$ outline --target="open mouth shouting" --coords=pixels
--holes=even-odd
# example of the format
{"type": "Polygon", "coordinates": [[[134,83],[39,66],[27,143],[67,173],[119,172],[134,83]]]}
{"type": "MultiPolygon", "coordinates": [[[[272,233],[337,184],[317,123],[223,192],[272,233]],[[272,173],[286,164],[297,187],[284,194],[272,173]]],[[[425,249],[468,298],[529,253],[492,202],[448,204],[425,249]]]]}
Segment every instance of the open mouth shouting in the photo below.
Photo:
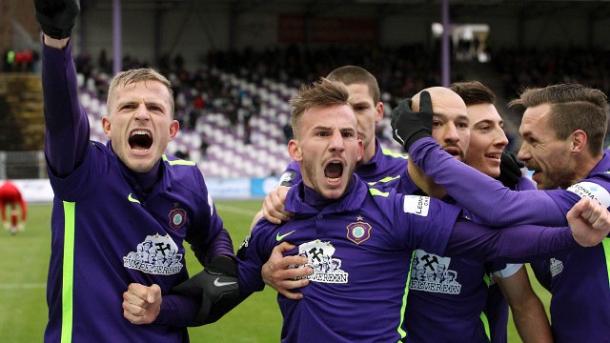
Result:
{"type": "Polygon", "coordinates": [[[146,153],[151,147],[153,143],[153,136],[151,131],[147,129],[139,128],[131,131],[128,138],[128,143],[131,150],[136,154],[141,153],[146,153]]]}
{"type": "Polygon", "coordinates": [[[339,185],[341,182],[341,178],[343,174],[344,168],[344,162],[338,159],[334,159],[328,161],[324,167],[324,174],[327,179],[328,184],[333,185],[339,185]]]}

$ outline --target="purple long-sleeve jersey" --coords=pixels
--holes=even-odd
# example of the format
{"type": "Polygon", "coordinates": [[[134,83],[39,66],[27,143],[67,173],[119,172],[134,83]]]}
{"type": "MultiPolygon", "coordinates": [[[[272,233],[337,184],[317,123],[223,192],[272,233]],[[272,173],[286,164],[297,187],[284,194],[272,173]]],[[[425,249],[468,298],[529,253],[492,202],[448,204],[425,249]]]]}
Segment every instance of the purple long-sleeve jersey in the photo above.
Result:
{"type": "Polygon", "coordinates": [[[404,323],[410,262],[414,249],[422,249],[438,255],[469,255],[479,260],[499,259],[503,261],[513,261],[532,258],[539,254],[548,254],[556,250],[562,251],[574,247],[569,229],[550,229],[538,227],[518,227],[507,230],[493,230],[468,222],[456,222],[461,209],[429,197],[410,195],[404,196],[393,191],[385,192],[374,189],[367,189],[367,185],[354,176],[345,195],[338,201],[330,202],[300,183],[290,189],[284,207],[295,214],[294,219],[280,226],[275,226],[264,220],[259,222],[238,253],[240,291],[245,295],[262,289],[261,266],[267,261],[274,246],[286,240],[298,246],[292,254],[301,254],[307,257],[315,273],[309,276],[310,284],[300,290],[305,297],[295,302],[279,295],[278,300],[284,319],[281,339],[285,342],[388,342],[404,339],[408,334],[404,323]]]}
{"type": "MultiPolygon", "coordinates": [[[[409,151],[412,160],[439,184],[443,185],[451,196],[462,206],[471,211],[487,224],[500,226],[513,224],[530,223],[545,225],[564,225],[566,212],[582,197],[589,197],[595,199],[605,206],[610,206],[610,157],[607,152],[585,178],[566,189],[514,192],[495,180],[456,160],[442,150],[432,138],[425,138],[419,140],[412,145],[409,151]]],[[[557,342],[573,342],[577,341],[598,342],[610,342],[610,236],[597,246],[589,249],[581,248],[532,264],[538,278],[552,292],[551,307],[551,318],[553,335],[557,342]]]]}
{"type": "MultiPolygon", "coordinates": [[[[505,342],[507,338],[508,305],[497,285],[489,283],[492,274],[499,278],[511,277],[521,265],[498,263],[488,263],[484,261],[462,256],[454,257],[442,256],[418,249],[414,252],[411,268],[411,281],[409,287],[408,304],[405,318],[408,335],[407,341],[418,342],[442,342],[455,341],[457,336],[462,342],[505,342]]],[[[401,193],[412,192],[410,182],[405,182],[402,178],[378,185],[386,189],[395,188],[401,193]]],[[[516,187],[521,190],[535,188],[531,181],[523,178],[516,187]]],[[[475,223],[477,218],[472,218],[475,223]]]]}
{"type": "Polygon", "coordinates": [[[196,314],[199,305],[186,298],[166,294],[172,287],[188,278],[183,241],[188,240],[201,263],[216,255],[233,255],[231,240],[208,195],[204,179],[194,163],[165,157],[149,173],[139,174],[128,170],[112,151],[111,146],[89,141],[89,122],[78,102],[75,71],[69,45],[61,50],[43,46],[43,83],[46,129],[45,151],[51,184],[55,193],[52,217],[52,247],[47,290],[49,320],[45,333],[45,342],[67,341],[84,342],[100,341],[127,342],[146,341],[183,342],[188,340],[186,326],[196,314]],[[133,325],[122,317],[122,295],[130,283],[158,284],[164,294],[162,310],[156,322],[150,325],[133,325]]]}

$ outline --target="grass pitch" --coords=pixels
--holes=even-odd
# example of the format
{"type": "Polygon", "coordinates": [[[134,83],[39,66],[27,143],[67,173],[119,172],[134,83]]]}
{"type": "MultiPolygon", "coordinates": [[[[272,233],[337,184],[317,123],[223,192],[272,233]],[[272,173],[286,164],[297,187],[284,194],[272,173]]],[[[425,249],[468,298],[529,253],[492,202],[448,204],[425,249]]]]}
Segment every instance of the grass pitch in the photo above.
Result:
{"type": "MultiPolygon", "coordinates": [[[[7,343],[36,342],[42,341],[47,318],[47,312],[45,288],[50,250],[50,222],[51,204],[36,204],[30,206],[28,222],[25,231],[11,237],[7,231],[0,232],[0,306],[0,341],[7,343]]],[[[192,342],[279,342],[281,327],[281,317],[275,300],[276,294],[272,289],[268,288],[264,291],[253,295],[238,307],[215,324],[189,330],[192,342]]],[[[226,227],[230,232],[236,248],[247,234],[252,216],[260,207],[261,202],[257,199],[248,201],[218,201],[216,205],[226,227]]],[[[531,275],[533,286],[548,310],[549,294],[536,283],[531,275]]],[[[192,274],[202,269],[188,248],[187,265],[192,274]]],[[[521,342],[511,320],[509,324],[509,342],[521,342]]]]}

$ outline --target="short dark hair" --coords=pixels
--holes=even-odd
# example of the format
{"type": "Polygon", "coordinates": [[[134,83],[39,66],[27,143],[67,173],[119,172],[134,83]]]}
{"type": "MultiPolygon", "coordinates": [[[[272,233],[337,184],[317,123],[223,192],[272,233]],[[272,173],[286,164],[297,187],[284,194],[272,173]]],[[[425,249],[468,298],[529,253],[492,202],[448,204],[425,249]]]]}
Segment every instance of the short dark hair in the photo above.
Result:
{"type": "Polygon", "coordinates": [[[464,82],[456,82],[450,85],[450,89],[457,93],[464,101],[467,106],[482,104],[495,104],[496,96],[493,91],[479,81],[466,81],[464,82]]]}
{"type": "Polygon", "coordinates": [[[608,121],[608,98],[601,90],[586,87],[580,84],[557,84],[541,88],[528,88],[521,94],[519,98],[511,101],[508,106],[532,107],[544,104],[550,104],[551,119],[550,124],[559,139],[565,139],[577,129],[583,130],[588,135],[589,152],[596,157],[603,152],[603,144],[607,129],[608,121]]]}
{"type": "Polygon", "coordinates": [[[291,124],[294,136],[298,136],[298,129],[299,121],[305,111],[313,107],[341,105],[349,105],[348,101],[349,95],[348,91],[344,84],[340,82],[330,80],[326,78],[321,78],[320,80],[310,85],[303,85],[299,91],[290,101],[292,107],[291,118],[291,124]]]}
{"type": "Polygon", "coordinates": [[[381,98],[380,93],[380,89],[376,78],[368,71],[362,67],[351,65],[346,65],[335,69],[328,74],[327,78],[332,81],[336,81],[344,83],[346,85],[357,84],[365,84],[368,86],[369,92],[375,104],[379,102],[381,98]]]}

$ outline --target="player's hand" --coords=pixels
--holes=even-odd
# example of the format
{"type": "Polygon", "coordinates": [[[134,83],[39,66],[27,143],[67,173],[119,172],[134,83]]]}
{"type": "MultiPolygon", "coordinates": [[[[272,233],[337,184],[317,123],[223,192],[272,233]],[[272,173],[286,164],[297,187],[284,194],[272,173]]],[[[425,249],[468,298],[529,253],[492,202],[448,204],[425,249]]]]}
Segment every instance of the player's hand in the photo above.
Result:
{"type": "Polygon", "coordinates": [[[432,128],[433,111],[431,97],[428,91],[423,91],[420,95],[420,112],[415,112],[411,109],[412,105],[411,99],[406,99],[400,102],[396,108],[392,111],[391,118],[391,124],[394,139],[404,147],[405,151],[408,151],[409,147],[416,141],[421,138],[431,136],[432,128]]]}
{"type": "Polygon", "coordinates": [[[43,32],[48,36],[55,39],[63,39],[69,37],[80,9],[78,0],[35,0],[36,18],[40,25],[43,32]]]}
{"type": "Polygon", "coordinates": [[[283,242],[274,248],[268,261],[262,267],[261,274],[265,283],[273,288],[288,299],[297,300],[302,299],[302,293],[290,290],[305,287],[310,281],[305,277],[313,273],[312,267],[306,266],[307,258],[303,256],[284,256],[284,252],[288,251],[295,248],[295,246],[286,242],[283,242]]]}
{"type": "Polygon", "coordinates": [[[512,152],[504,151],[501,156],[500,175],[497,179],[505,186],[513,190],[517,184],[522,176],[521,168],[523,168],[524,164],[516,158],[516,157],[512,152]]]}
{"type": "Polygon", "coordinates": [[[240,293],[237,275],[237,263],[233,258],[226,256],[215,256],[210,263],[206,264],[205,269],[192,277],[173,288],[172,292],[185,296],[201,300],[200,308],[196,317],[188,326],[198,326],[214,322],[228,312],[243,300],[240,293]]]}
{"type": "Polygon", "coordinates": [[[264,218],[270,222],[277,225],[281,224],[282,222],[289,221],[293,214],[284,210],[284,205],[287,194],[290,188],[285,186],[279,186],[272,191],[265,197],[262,210],[264,218]]]}
{"type": "Polygon", "coordinates": [[[131,283],[128,287],[127,291],[123,293],[123,305],[122,303],[124,317],[133,324],[151,324],[157,317],[159,315],[162,298],[161,290],[159,286],[155,284],[148,286],[136,283],[131,283]]]}
{"type": "Polygon", "coordinates": [[[596,201],[589,198],[582,198],[579,202],[575,204],[566,216],[575,241],[580,245],[584,247],[591,247],[600,243],[610,232],[610,214],[607,209],[596,201]]]}

